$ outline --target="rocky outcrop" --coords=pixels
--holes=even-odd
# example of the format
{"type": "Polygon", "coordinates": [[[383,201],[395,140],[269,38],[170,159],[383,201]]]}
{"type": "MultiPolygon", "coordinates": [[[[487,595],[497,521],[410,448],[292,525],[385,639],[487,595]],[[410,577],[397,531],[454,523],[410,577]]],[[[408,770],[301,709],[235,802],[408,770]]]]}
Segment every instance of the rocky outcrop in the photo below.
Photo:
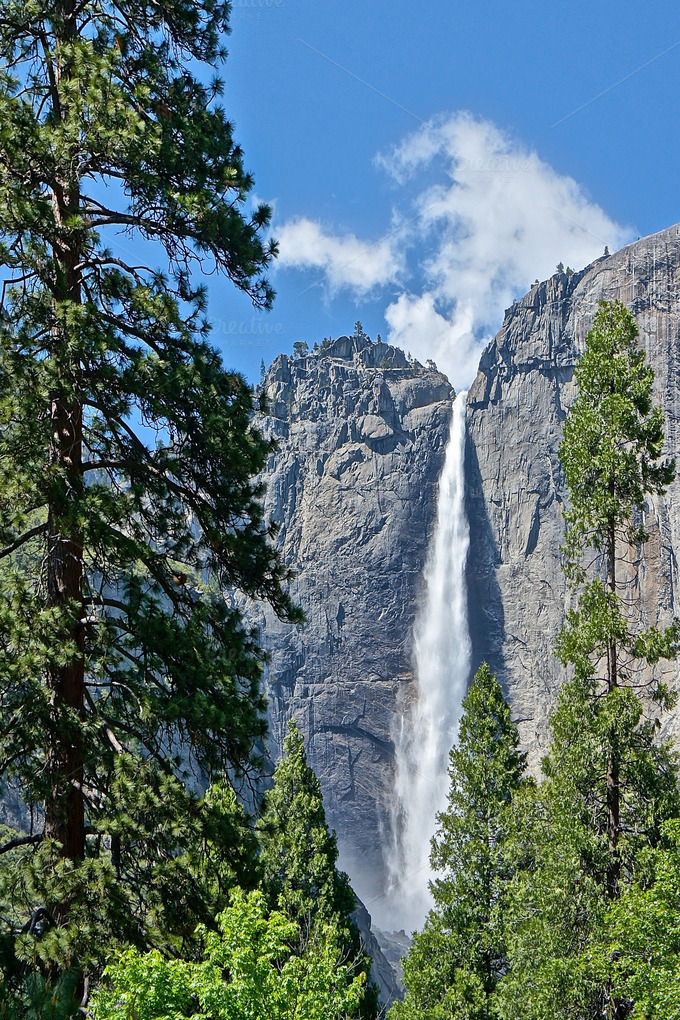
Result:
{"type": "MultiPolygon", "coordinates": [[[[467,507],[471,533],[468,575],[470,618],[475,663],[485,659],[496,669],[510,697],[522,739],[536,765],[546,746],[549,713],[564,672],[552,650],[568,604],[558,551],[563,538],[564,481],[557,454],[564,417],[575,396],[573,370],[600,300],[620,299],[633,311],[640,331],[640,340],[654,369],[656,398],[666,414],[666,451],[680,457],[680,225],[636,242],[570,277],[562,273],[535,287],[508,311],[499,334],[485,352],[468,398],[468,440],[466,452],[467,507]]],[[[644,549],[640,575],[643,622],[665,624],[680,613],[677,558],[680,551],[680,482],[675,481],[663,499],[649,498],[645,523],[651,539],[644,549]]],[[[680,731],[678,714],[665,724],[672,733],[680,731]]],[[[672,663],[666,673],[675,683],[679,667],[672,663]]]]}
{"type": "Polygon", "coordinates": [[[381,890],[383,879],[382,842],[388,828],[394,769],[393,730],[402,690],[412,687],[411,641],[416,602],[435,512],[437,483],[447,440],[453,392],[446,378],[434,368],[409,362],[401,351],[361,336],[325,341],[320,352],[296,359],[283,355],[274,360],[262,385],[270,404],[263,431],[279,440],[266,472],[265,515],[280,526],[276,542],[297,576],[291,589],[308,622],[297,628],[281,624],[264,605],[253,606],[251,616],[271,657],[265,674],[269,701],[271,756],[277,760],[291,714],[305,736],[309,760],[320,779],[328,822],[337,831],[341,864],[368,905],[381,890]]]}
{"type": "Polygon", "coordinates": [[[379,1001],[383,1008],[387,1009],[394,1003],[403,999],[405,991],[402,981],[401,957],[406,953],[410,942],[403,932],[387,935],[378,930],[374,932],[370,915],[361,901],[357,900],[356,909],[351,916],[359,931],[364,949],[371,961],[370,980],[377,986],[379,1001]],[[399,948],[404,947],[400,953],[399,948]]]}
{"type": "MultiPolygon", "coordinates": [[[[299,629],[281,624],[264,606],[253,607],[252,616],[272,657],[267,669],[272,757],[278,758],[289,716],[294,715],[305,736],[310,760],[321,780],[329,823],[337,830],[342,864],[370,910],[378,913],[384,880],[382,844],[388,839],[394,775],[394,731],[413,692],[412,633],[429,538],[435,521],[438,476],[443,464],[453,393],[446,379],[433,368],[410,363],[399,350],[360,337],[342,337],[307,357],[277,357],[263,384],[271,405],[264,430],[280,442],[266,473],[266,514],[279,524],[278,546],[298,574],[292,590],[308,621],[299,629]]],[[[471,539],[467,573],[473,666],[486,659],[497,672],[509,696],[534,768],[547,747],[549,714],[564,673],[552,651],[568,601],[560,566],[565,488],[558,453],[563,421],[575,394],[573,371],[600,300],[619,298],[633,310],[655,375],[656,398],[666,413],[666,450],[680,459],[680,227],[674,227],[602,258],[577,275],[559,274],[536,286],[508,311],[499,334],[485,352],[467,400],[466,499],[471,539]]],[[[677,558],[680,551],[680,482],[675,481],[664,498],[648,500],[645,523],[650,536],[640,564],[641,622],[664,624],[680,613],[677,558]]],[[[680,712],[666,721],[667,732],[680,734],[680,712]]],[[[676,683],[678,666],[667,666],[667,676],[676,683]]]]}
{"type": "Polygon", "coordinates": [[[394,998],[402,1000],[406,992],[403,982],[403,962],[412,944],[412,940],[403,929],[397,931],[387,932],[377,928],[372,928],[374,937],[383,956],[391,968],[393,972],[398,993],[394,998]]]}

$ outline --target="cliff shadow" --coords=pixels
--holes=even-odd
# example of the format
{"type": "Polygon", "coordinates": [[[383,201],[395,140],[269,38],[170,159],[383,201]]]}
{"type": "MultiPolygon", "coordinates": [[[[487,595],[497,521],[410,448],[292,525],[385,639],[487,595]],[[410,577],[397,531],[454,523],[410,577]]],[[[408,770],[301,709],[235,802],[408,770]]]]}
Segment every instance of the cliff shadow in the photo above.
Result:
{"type": "Polygon", "coordinates": [[[465,460],[465,506],[470,535],[470,544],[466,567],[466,579],[468,598],[468,615],[472,655],[471,660],[471,678],[475,674],[482,662],[486,662],[497,675],[507,697],[506,663],[503,650],[505,634],[505,615],[501,593],[496,574],[501,559],[486,505],[477,451],[468,431],[466,439],[465,460]]]}

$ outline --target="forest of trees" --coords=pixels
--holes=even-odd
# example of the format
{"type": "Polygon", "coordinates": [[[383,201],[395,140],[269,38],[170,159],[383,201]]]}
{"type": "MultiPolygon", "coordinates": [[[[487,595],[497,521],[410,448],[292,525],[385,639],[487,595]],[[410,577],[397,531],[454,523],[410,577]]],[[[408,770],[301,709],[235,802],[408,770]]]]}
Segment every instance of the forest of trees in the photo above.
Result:
{"type": "MultiPolygon", "coordinates": [[[[265,276],[277,246],[265,239],[271,210],[248,205],[254,184],[220,101],[228,0],[5,0],[0,17],[0,261],[4,271],[0,336],[0,782],[26,808],[20,827],[0,833],[0,1010],[6,1018],[66,1020],[87,1011],[99,1020],[202,1016],[213,1020],[375,1018],[380,1009],[353,914],[356,902],[325,819],[320,789],[294,723],[266,793],[262,794],[266,705],[261,686],[263,653],[236,606],[233,593],[266,601],[283,620],[303,621],[287,587],[292,574],[275,549],[256,480],[273,448],[259,432],[252,388],[224,366],[211,342],[201,271],[225,276],[258,307],[270,308],[274,294],[265,276]],[[122,255],[113,238],[123,229],[136,255],[122,255]]],[[[556,651],[566,668],[540,782],[528,777],[514,722],[495,676],[483,664],[471,684],[450,765],[451,793],[432,846],[434,907],[405,962],[406,997],[390,1014],[397,1020],[680,1017],[680,809],[677,754],[659,738],[657,716],[675,700],[655,669],[677,653],[679,630],[644,626],[636,585],[647,495],[664,493],[676,467],[662,457],[663,423],[631,315],[622,305],[602,303],[576,374],[579,395],[568,417],[560,453],[569,493],[564,564],[573,599],[556,651]]]]}
{"type": "Polygon", "coordinates": [[[224,0],[37,0],[7,0],[0,15],[0,260],[4,268],[0,348],[0,775],[5,791],[18,793],[26,808],[23,831],[4,831],[0,851],[0,1007],[6,1016],[70,1016],[86,1003],[98,1016],[157,1014],[160,989],[176,989],[163,1010],[209,1010],[223,1016],[374,1016],[376,1001],[353,922],[354,896],[336,866],[336,842],[327,829],[317,784],[294,730],[263,808],[258,801],[266,720],[261,681],[263,653],[234,605],[233,592],[266,600],[284,620],[303,619],[288,593],[289,570],[273,548],[256,479],[272,449],[259,432],[251,388],[241,376],[226,369],[211,343],[201,271],[222,274],[264,309],[274,298],[265,274],[277,247],[263,238],[271,216],[266,205],[247,210],[253,183],[220,102],[222,83],[213,73],[223,60],[230,5],[224,0]],[[115,239],[123,229],[136,254],[123,255],[115,239]],[[109,965],[108,992],[92,995],[109,965]]]}
{"type": "Polygon", "coordinates": [[[450,796],[432,844],[434,906],[405,963],[406,999],[389,1014],[396,1020],[517,1020],[622,1020],[626,1017],[675,1020],[680,1016],[680,793],[677,749],[659,737],[660,717],[676,700],[659,675],[658,664],[678,654],[678,625],[662,630],[644,624],[637,582],[648,495],[663,493],[674,477],[675,464],[662,456],[664,418],[652,399],[653,374],[638,343],[634,317],[622,304],[601,302],[575,374],[578,395],[566,418],[560,453],[569,495],[563,562],[573,601],[555,651],[567,669],[551,718],[552,741],[538,782],[527,775],[517,733],[499,684],[482,664],[464,701],[459,740],[450,755],[450,796]]]}

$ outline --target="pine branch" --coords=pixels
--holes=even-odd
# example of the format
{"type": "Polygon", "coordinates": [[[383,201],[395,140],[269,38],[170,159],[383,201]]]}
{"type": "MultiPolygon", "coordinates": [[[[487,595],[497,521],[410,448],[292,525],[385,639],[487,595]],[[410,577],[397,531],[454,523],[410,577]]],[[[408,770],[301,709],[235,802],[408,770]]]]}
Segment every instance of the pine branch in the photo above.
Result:
{"type": "Polygon", "coordinates": [[[23,546],[26,542],[35,537],[46,532],[48,526],[45,522],[34,527],[20,536],[11,544],[0,550],[0,560],[5,558],[23,546]]]}
{"type": "Polygon", "coordinates": [[[43,841],[44,837],[43,833],[30,836],[18,837],[0,846],[0,855],[22,846],[32,845],[36,845],[43,841]]]}

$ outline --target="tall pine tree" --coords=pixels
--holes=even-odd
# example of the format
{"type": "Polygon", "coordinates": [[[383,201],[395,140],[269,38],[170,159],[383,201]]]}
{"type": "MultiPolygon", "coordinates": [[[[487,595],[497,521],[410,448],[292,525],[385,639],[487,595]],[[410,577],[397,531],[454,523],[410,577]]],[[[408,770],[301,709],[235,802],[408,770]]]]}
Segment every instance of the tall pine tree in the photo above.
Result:
{"type": "MultiPolygon", "coordinates": [[[[265,309],[274,295],[263,274],[276,248],[261,238],[270,216],[267,206],[245,212],[252,181],[219,100],[222,84],[211,71],[223,59],[230,4],[224,0],[6,0],[0,20],[0,263],[4,268],[0,325],[0,694],[0,776],[41,809],[42,820],[23,846],[38,848],[38,859],[24,852],[15,863],[26,879],[13,885],[37,902],[36,861],[44,860],[43,904],[57,929],[82,930],[81,908],[95,857],[114,873],[125,850],[133,861],[129,798],[142,791],[150,805],[176,803],[180,814],[191,801],[183,784],[188,773],[248,770],[254,741],[264,730],[258,647],[228,596],[233,589],[268,600],[283,617],[297,618],[285,588],[287,574],[270,544],[254,479],[270,451],[254,425],[251,392],[243,378],[225,370],[210,343],[205,290],[191,280],[192,269],[218,271],[265,309]],[[154,268],[159,246],[167,257],[167,272],[154,268]]],[[[173,855],[169,822],[161,853],[173,855]]],[[[143,892],[137,888],[131,901],[144,911],[143,892]]],[[[148,810],[144,824],[153,830],[154,812],[148,810]]]]}
{"type": "Polygon", "coordinates": [[[676,623],[663,630],[643,625],[637,568],[646,536],[647,496],[664,492],[674,475],[674,462],[663,458],[663,415],[652,399],[653,374],[638,343],[635,319],[621,303],[602,302],[586,339],[586,349],[575,373],[579,393],[566,419],[560,453],[569,492],[564,570],[577,605],[568,612],[557,650],[561,661],[573,669],[572,677],[563,684],[551,722],[554,741],[542,767],[547,778],[517,820],[517,852],[525,867],[516,880],[510,915],[512,972],[504,988],[506,1016],[570,1017],[623,1019],[631,1011],[613,958],[598,952],[607,913],[643,868],[647,849],[659,843],[662,821],[678,813],[677,762],[671,747],[658,740],[658,723],[653,714],[675,700],[657,671],[658,662],[677,653],[678,631],[676,623]]]}
{"type": "Polygon", "coordinates": [[[619,302],[602,302],[587,337],[585,352],[574,372],[579,394],[565,421],[564,436],[559,452],[569,493],[569,507],[566,513],[565,573],[579,604],[569,612],[556,649],[562,662],[573,666],[576,682],[588,708],[599,712],[607,744],[604,819],[611,855],[607,880],[610,898],[617,896],[621,867],[620,854],[622,745],[618,722],[631,715],[631,692],[647,696],[664,706],[671,695],[650,667],[676,653],[679,633],[676,625],[661,631],[655,627],[639,629],[639,602],[635,595],[638,578],[631,560],[648,537],[644,525],[646,496],[663,493],[675,475],[675,462],[661,457],[664,435],[662,410],[652,404],[653,372],[637,342],[638,330],[632,314],[619,302]],[[586,570],[583,564],[588,553],[595,553],[595,569],[586,570]]]}
{"type": "Polygon", "coordinates": [[[513,870],[505,852],[510,805],[526,784],[524,777],[525,757],[518,749],[518,733],[496,677],[485,662],[479,669],[464,700],[458,741],[450,753],[450,790],[447,809],[438,816],[438,830],[432,842],[431,864],[437,875],[431,886],[435,904],[421,933],[417,933],[403,967],[407,997],[389,1013],[392,1020],[487,1020],[497,1016],[496,989],[507,968],[504,912],[507,890],[513,870]]]}
{"type": "MultiPolygon", "coordinates": [[[[284,754],[275,770],[273,786],[267,793],[260,823],[261,859],[264,884],[271,908],[283,911],[296,924],[299,935],[298,953],[303,954],[325,924],[337,931],[345,960],[351,963],[350,976],[370,971],[370,962],[363,952],[359,934],[351,916],[356,906],[356,898],[346,874],[337,870],[338,850],[336,836],[327,826],[319,780],[307,761],[303,737],[292,719],[284,743],[284,754]]],[[[374,985],[368,984],[358,1015],[366,1020],[373,1020],[377,1011],[377,993],[374,985]]]]}

